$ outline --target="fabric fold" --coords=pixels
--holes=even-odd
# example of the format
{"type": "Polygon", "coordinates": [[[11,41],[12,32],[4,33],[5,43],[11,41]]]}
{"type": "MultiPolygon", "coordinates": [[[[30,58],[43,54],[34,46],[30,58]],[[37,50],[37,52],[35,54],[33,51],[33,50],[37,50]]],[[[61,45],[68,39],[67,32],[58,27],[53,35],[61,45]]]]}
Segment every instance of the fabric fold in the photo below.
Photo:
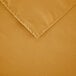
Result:
{"type": "Polygon", "coordinates": [[[68,1],[64,0],[0,0],[2,3],[8,10],[21,24],[32,34],[37,38],[38,38],[42,35],[50,28],[58,21],[68,13],[71,9],[72,8],[73,8],[76,3],[76,1],[74,0],[66,0],[68,1]]]}

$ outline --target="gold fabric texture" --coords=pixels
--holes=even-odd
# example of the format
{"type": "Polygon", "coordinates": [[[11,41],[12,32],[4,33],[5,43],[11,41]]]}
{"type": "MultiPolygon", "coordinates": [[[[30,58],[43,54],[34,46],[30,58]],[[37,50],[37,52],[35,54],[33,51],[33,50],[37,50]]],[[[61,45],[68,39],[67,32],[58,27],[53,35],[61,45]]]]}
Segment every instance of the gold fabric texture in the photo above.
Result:
{"type": "Polygon", "coordinates": [[[76,0],[0,0],[0,76],[76,76],[76,0]]]}

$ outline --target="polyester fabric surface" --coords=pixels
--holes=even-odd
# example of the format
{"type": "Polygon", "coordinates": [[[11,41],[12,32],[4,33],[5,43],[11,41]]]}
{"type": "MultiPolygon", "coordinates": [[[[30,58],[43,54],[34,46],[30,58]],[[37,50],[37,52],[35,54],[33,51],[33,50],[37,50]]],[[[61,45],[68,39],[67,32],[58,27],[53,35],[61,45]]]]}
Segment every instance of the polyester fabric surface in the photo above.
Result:
{"type": "Polygon", "coordinates": [[[76,0],[0,0],[0,76],[76,76],[76,0]]]}

